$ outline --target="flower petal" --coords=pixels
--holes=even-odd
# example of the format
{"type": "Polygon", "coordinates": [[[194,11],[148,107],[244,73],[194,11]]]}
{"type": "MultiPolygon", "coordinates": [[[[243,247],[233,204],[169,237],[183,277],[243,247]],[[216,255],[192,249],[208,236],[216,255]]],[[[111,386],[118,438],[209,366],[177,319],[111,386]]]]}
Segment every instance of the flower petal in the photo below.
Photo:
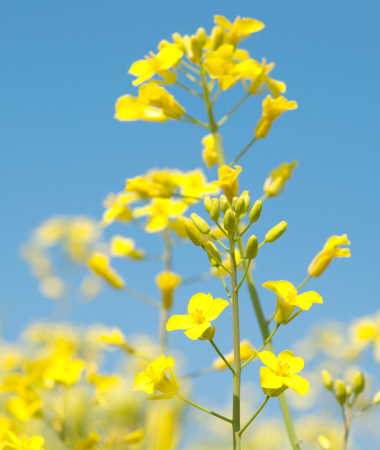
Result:
{"type": "Polygon", "coordinates": [[[305,395],[309,392],[310,386],[310,384],[308,380],[298,375],[291,375],[293,376],[284,378],[284,384],[285,384],[290,388],[294,390],[299,394],[301,395],[305,395]]]}
{"type": "Polygon", "coordinates": [[[212,302],[211,306],[207,312],[206,313],[206,319],[210,321],[215,320],[223,311],[228,305],[229,307],[229,302],[226,300],[221,298],[217,298],[212,301],[212,302]]]}
{"type": "Polygon", "coordinates": [[[213,298],[211,294],[200,293],[193,295],[190,300],[188,306],[188,311],[189,315],[196,314],[200,311],[204,312],[204,314],[211,308],[212,304],[213,298]]]}
{"type": "Polygon", "coordinates": [[[258,356],[262,363],[268,367],[273,370],[277,370],[278,368],[278,360],[274,353],[270,351],[260,351],[262,352],[258,352],[258,356]]]}
{"type": "Polygon", "coordinates": [[[315,291],[308,291],[299,295],[294,299],[292,303],[296,306],[297,306],[303,310],[307,310],[310,309],[313,303],[317,303],[321,304],[323,303],[323,299],[320,294],[319,294],[315,291]]]}
{"type": "Polygon", "coordinates": [[[281,352],[278,356],[279,360],[284,362],[289,366],[289,370],[293,373],[296,373],[300,371],[304,368],[304,362],[303,358],[299,357],[295,357],[293,352],[289,350],[286,350],[281,352]]]}
{"type": "Polygon", "coordinates": [[[260,367],[260,383],[263,389],[278,389],[282,387],[284,383],[283,381],[283,377],[281,377],[277,375],[268,368],[266,367],[260,367]]]}
{"type": "Polygon", "coordinates": [[[181,330],[186,330],[190,328],[195,326],[195,324],[191,316],[189,315],[172,315],[168,320],[166,326],[166,330],[168,331],[181,330]]]}
{"type": "Polygon", "coordinates": [[[186,331],[184,333],[189,339],[194,340],[199,339],[204,333],[207,329],[211,328],[211,323],[209,322],[205,322],[192,328],[190,328],[186,331]]]}
{"type": "Polygon", "coordinates": [[[274,292],[278,296],[290,303],[291,299],[295,297],[297,295],[297,291],[293,284],[287,281],[283,280],[278,280],[280,281],[268,281],[262,284],[264,285],[262,286],[274,292]]]}

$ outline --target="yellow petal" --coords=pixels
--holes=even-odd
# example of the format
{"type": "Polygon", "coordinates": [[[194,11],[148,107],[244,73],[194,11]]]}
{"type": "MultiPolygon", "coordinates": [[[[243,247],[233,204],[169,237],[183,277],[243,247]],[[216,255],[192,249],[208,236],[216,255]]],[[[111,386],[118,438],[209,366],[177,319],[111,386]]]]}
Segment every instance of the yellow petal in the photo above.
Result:
{"type": "Polygon", "coordinates": [[[295,357],[293,352],[289,350],[286,350],[281,352],[278,356],[279,360],[284,362],[289,366],[289,370],[293,373],[296,373],[300,371],[304,368],[304,360],[300,357],[295,357]]]}
{"type": "Polygon", "coordinates": [[[313,291],[308,291],[299,295],[294,299],[293,303],[296,307],[297,306],[303,310],[309,310],[313,303],[317,303],[322,304],[323,302],[323,298],[317,292],[313,291]]]}
{"type": "Polygon", "coordinates": [[[258,352],[258,356],[262,363],[268,367],[273,370],[277,370],[278,366],[278,360],[274,353],[270,351],[260,351],[262,352],[258,352]]]}
{"type": "Polygon", "coordinates": [[[205,314],[212,306],[212,304],[213,298],[211,294],[199,293],[192,296],[188,304],[188,313],[191,315],[196,314],[200,311],[201,311],[205,314]]]}
{"type": "Polygon", "coordinates": [[[310,386],[310,384],[308,380],[298,375],[293,375],[290,377],[286,377],[284,380],[284,384],[285,384],[290,388],[294,390],[299,394],[301,395],[305,395],[309,392],[310,386]]]}
{"type": "Polygon", "coordinates": [[[284,383],[283,378],[277,375],[268,368],[266,367],[260,367],[260,383],[263,389],[278,389],[282,387],[284,383]]]}
{"type": "Polygon", "coordinates": [[[166,326],[166,330],[168,331],[181,330],[186,330],[196,325],[193,320],[193,318],[189,315],[172,315],[167,322],[166,326]]]}
{"type": "Polygon", "coordinates": [[[272,291],[278,296],[280,297],[287,302],[288,302],[297,295],[297,291],[293,284],[287,281],[281,280],[279,281],[268,281],[262,284],[264,285],[262,286],[272,291]]]}
{"type": "Polygon", "coordinates": [[[199,339],[204,333],[207,329],[211,328],[211,323],[209,322],[205,322],[192,328],[190,328],[184,333],[189,339],[194,340],[199,339]]]}

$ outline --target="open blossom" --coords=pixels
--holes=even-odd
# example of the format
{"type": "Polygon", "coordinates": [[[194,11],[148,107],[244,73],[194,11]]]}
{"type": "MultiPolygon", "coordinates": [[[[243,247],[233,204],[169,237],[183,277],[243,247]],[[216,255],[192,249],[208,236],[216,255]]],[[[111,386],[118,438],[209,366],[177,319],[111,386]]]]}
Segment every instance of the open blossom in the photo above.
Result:
{"type": "Polygon", "coordinates": [[[342,235],[336,235],[329,237],[321,251],[317,254],[310,264],[308,268],[308,272],[311,277],[317,277],[321,275],[326,269],[334,258],[347,258],[351,256],[350,248],[341,248],[342,245],[350,245],[350,242],[346,233],[342,235]]]}
{"type": "Polygon", "coordinates": [[[207,167],[212,167],[220,162],[220,156],[219,154],[215,136],[212,134],[208,134],[202,138],[202,146],[203,144],[202,157],[204,162],[207,167]]]}
{"type": "Polygon", "coordinates": [[[44,447],[45,442],[44,438],[40,436],[22,437],[17,436],[17,435],[10,431],[9,430],[5,440],[6,441],[0,442],[1,448],[17,450],[45,450],[45,445],[44,447]],[[5,444],[5,447],[1,446],[5,444]]]}
{"type": "Polygon", "coordinates": [[[262,108],[262,115],[256,127],[255,135],[257,139],[260,139],[266,137],[271,128],[272,124],[277,118],[281,116],[283,112],[290,110],[294,110],[298,108],[298,105],[296,101],[288,101],[284,96],[279,96],[276,98],[272,98],[271,96],[267,96],[263,101],[262,108]]]}
{"type": "Polygon", "coordinates": [[[282,164],[271,172],[270,175],[265,181],[263,189],[265,194],[269,197],[274,197],[280,194],[283,190],[287,181],[291,178],[294,168],[296,168],[298,164],[297,161],[293,161],[290,163],[284,163],[282,164]]]}
{"type": "Polygon", "coordinates": [[[175,44],[167,44],[162,47],[156,55],[152,54],[147,58],[134,62],[129,69],[129,73],[137,77],[132,84],[136,86],[149,80],[156,75],[160,75],[167,81],[175,81],[175,77],[168,71],[179,62],[183,55],[182,50],[175,44]]]}
{"type": "Polygon", "coordinates": [[[132,220],[133,216],[132,210],[130,206],[131,203],[136,200],[134,196],[130,194],[124,193],[119,193],[117,194],[111,194],[104,200],[104,204],[105,210],[102,217],[102,221],[103,225],[108,225],[116,220],[118,221],[127,222],[132,220]]]}
{"type": "Polygon", "coordinates": [[[89,258],[88,263],[89,268],[97,275],[104,279],[112,286],[119,289],[123,288],[125,284],[123,279],[121,277],[111,266],[108,257],[100,252],[96,252],[89,258]]]}
{"type": "Polygon", "coordinates": [[[179,275],[170,271],[165,271],[158,274],[156,278],[156,283],[161,291],[162,299],[162,304],[166,309],[170,309],[172,305],[174,292],[177,287],[181,283],[182,279],[179,275]]]}
{"type": "Polygon", "coordinates": [[[117,235],[112,238],[111,243],[111,255],[118,257],[127,257],[135,260],[139,260],[144,258],[144,251],[136,248],[134,240],[130,238],[126,238],[122,236],[117,235]]]}
{"type": "Polygon", "coordinates": [[[144,370],[136,375],[134,381],[134,390],[144,392],[151,395],[157,393],[152,398],[156,399],[163,398],[170,398],[176,395],[179,389],[178,383],[173,369],[175,364],[174,358],[163,355],[150,362],[144,370]]]}
{"type": "Polygon", "coordinates": [[[295,390],[298,394],[303,395],[307,394],[310,388],[308,380],[297,374],[304,368],[304,360],[300,357],[295,357],[293,351],[285,350],[276,357],[276,355],[270,351],[263,351],[258,353],[258,357],[265,366],[260,368],[260,383],[263,390],[266,395],[275,397],[279,395],[288,388],[295,390]]]}
{"type": "Polygon", "coordinates": [[[219,26],[224,32],[224,37],[225,41],[231,43],[235,45],[252,34],[256,32],[260,31],[266,26],[262,22],[256,19],[250,18],[242,18],[237,16],[233,23],[225,17],[221,15],[215,15],[214,20],[215,24],[219,26]]]}
{"type": "MultiPolygon", "coordinates": [[[[248,340],[244,340],[240,342],[240,361],[246,361],[254,357],[258,353],[252,346],[248,340]]],[[[222,358],[217,358],[213,363],[214,369],[219,370],[223,370],[227,368],[226,364],[222,358]]],[[[228,363],[232,366],[234,365],[234,352],[232,351],[224,356],[228,363]]]]}
{"type": "Polygon", "coordinates": [[[218,170],[218,181],[215,182],[217,186],[219,186],[224,192],[224,193],[230,202],[238,193],[239,187],[238,181],[238,177],[242,170],[241,166],[234,166],[234,168],[227,165],[221,165],[218,170]]]}
{"type": "Polygon", "coordinates": [[[324,303],[322,298],[316,291],[309,291],[299,294],[297,290],[293,284],[284,280],[278,281],[268,281],[262,284],[264,287],[274,292],[277,296],[277,306],[275,314],[275,319],[277,323],[287,323],[288,320],[295,307],[299,307],[302,310],[309,310],[314,303],[324,303]]]}
{"type": "Polygon", "coordinates": [[[208,332],[213,329],[211,322],[217,318],[229,304],[229,302],[220,298],[213,298],[211,294],[198,293],[192,296],[188,305],[188,314],[182,315],[174,315],[170,317],[165,328],[169,331],[180,330],[185,330],[184,333],[189,339],[194,340],[203,338],[207,339],[211,336],[208,332]]]}

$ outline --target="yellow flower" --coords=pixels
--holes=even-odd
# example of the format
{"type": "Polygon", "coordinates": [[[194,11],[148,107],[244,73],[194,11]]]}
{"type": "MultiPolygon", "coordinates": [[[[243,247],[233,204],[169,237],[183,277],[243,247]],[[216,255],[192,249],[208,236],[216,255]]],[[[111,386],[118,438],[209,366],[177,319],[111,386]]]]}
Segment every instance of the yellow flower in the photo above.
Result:
{"type": "Polygon", "coordinates": [[[161,291],[162,295],[162,304],[166,310],[172,307],[174,292],[183,279],[178,275],[170,271],[164,271],[157,275],[156,280],[157,285],[161,291]]]}
{"type": "MultiPolygon", "coordinates": [[[[129,73],[137,77],[132,84],[136,86],[151,79],[154,75],[158,74],[168,81],[173,78],[168,72],[168,70],[175,66],[183,56],[183,51],[175,44],[167,44],[162,47],[156,55],[153,54],[149,57],[143,60],[139,60],[132,64],[129,70],[129,73]]],[[[171,81],[175,82],[175,78],[171,81]]]]}
{"type": "Polygon", "coordinates": [[[221,165],[218,170],[218,181],[215,182],[217,186],[223,189],[224,193],[230,202],[238,193],[239,186],[238,181],[238,177],[241,172],[242,168],[240,166],[236,166],[233,168],[227,165],[221,165]]]}
{"type": "Polygon", "coordinates": [[[213,183],[209,183],[206,178],[204,174],[201,170],[194,170],[178,176],[178,182],[180,186],[180,194],[185,197],[184,200],[188,203],[194,203],[203,197],[207,194],[213,194],[218,192],[219,188],[213,183]]]}
{"type": "Polygon", "coordinates": [[[171,170],[165,169],[163,170],[151,170],[146,175],[134,177],[127,180],[125,190],[136,195],[141,199],[145,199],[153,197],[163,197],[165,198],[170,197],[175,193],[179,186],[179,180],[182,173],[177,170],[171,170]]]}
{"type": "Polygon", "coordinates": [[[287,181],[291,178],[293,170],[298,164],[295,160],[290,163],[284,163],[272,171],[269,177],[265,181],[263,189],[265,194],[270,197],[274,197],[280,194],[283,190],[287,181]]]}
{"type": "Polygon", "coordinates": [[[53,381],[67,385],[72,385],[78,382],[80,378],[85,367],[85,365],[83,361],[79,359],[73,359],[63,358],[59,354],[52,362],[50,366],[47,370],[45,375],[46,379],[53,380],[53,381]]]}
{"type": "Polygon", "coordinates": [[[79,440],[75,443],[74,448],[73,450],[94,450],[97,448],[97,444],[101,441],[101,437],[95,432],[90,432],[87,436],[79,440]]]}
{"type": "Polygon", "coordinates": [[[126,444],[131,445],[139,443],[144,439],[145,433],[143,429],[137,429],[132,432],[128,433],[123,439],[123,442],[126,444]]]}
{"type": "Polygon", "coordinates": [[[342,235],[334,235],[329,237],[321,251],[317,254],[308,267],[308,271],[309,275],[313,277],[317,277],[321,275],[326,269],[334,258],[350,257],[351,253],[349,248],[340,248],[340,246],[345,245],[350,245],[350,242],[346,233],[342,235]]]}
{"type": "Polygon", "coordinates": [[[274,397],[279,395],[288,388],[295,390],[298,394],[303,395],[307,394],[310,388],[308,380],[296,374],[304,368],[304,360],[300,357],[295,357],[293,351],[285,350],[276,357],[275,354],[270,351],[263,351],[258,353],[258,357],[265,366],[260,368],[260,384],[265,394],[274,397]]]}
{"type": "Polygon", "coordinates": [[[253,59],[248,59],[237,64],[233,72],[241,79],[251,80],[251,82],[247,89],[250,94],[261,94],[265,88],[269,89],[273,97],[276,98],[286,91],[286,85],[284,82],[272,79],[269,74],[274,68],[274,63],[267,64],[264,58],[261,63],[253,59]]]}
{"type": "Polygon", "coordinates": [[[176,377],[173,369],[175,362],[173,358],[162,355],[149,363],[145,370],[137,374],[134,380],[134,390],[146,392],[148,394],[159,393],[151,399],[170,398],[176,395],[179,389],[176,377]]]}
{"type": "Polygon", "coordinates": [[[322,298],[316,291],[309,291],[299,294],[293,284],[287,281],[282,280],[278,281],[268,281],[262,284],[264,287],[274,292],[277,296],[277,306],[275,316],[276,322],[286,324],[295,307],[298,307],[302,310],[309,310],[314,303],[324,303],[322,298]]]}
{"type": "MultiPolygon", "coordinates": [[[[244,340],[240,342],[240,360],[245,361],[257,354],[256,350],[252,346],[248,340],[244,340]]],[[[217,358],[213,363],[214,369],[219,370],[223,370],[227,368],[227,366],[222,358],[217,358]]],[[[234,363],[234,352],[232,351],[225,355],[224,354],[225,358],[232,367],[234,363]]]]}
{"type": "Polygon", "coordinates": [[[207,167],[212,167],[220,162],[220,156],[218,151],[218,147],[216,142],[215,135],[209,134],[202,138],[202,146],[203,144],[202,157],[204,162],[207,167]]]}
{"type": "Polygon", "coordinates": [[[42,402],[40,396],[36,392],[29,390],[20,391],[20,395],[13,396],[7,399],[6,403],[6,407],[9,413],[19,421],[25,422],[40,412],[42,408],[42,402]]]}
{"type": "Polygon", "coordinates": [[[251,18],[242,18],[238,17],[232,22],[228,20],[228,19],[221,15],[215,15],[214,20],[215,24],[221,27],[225,33],[225,40],[235,45],[252,34],[261,30],[265,27],[264,23],[258,20],[251,18]]]}
{"type": "Polygon", "coordinates": [[[19,437],[11,431],[8,431],[8,439],[1,444],[5,444],[7,449],[20,450],[44,450],[44,446],[45,442],[44,438],[40,436],[33,436],[29,438],[27,437],[19,437]]]}
{"type": "Polygon", "coordinates": [[[132,220],[133,214],[129,204],[136,200],[134,196],[129,194],[123,193],[117,194],[111,194],[105,199],[104,204],[106,209],[103,214],[102,220],[103,224],[107,225],[111,223],[116,220],[120,221],[125,222],[132,220]]]}
{"type": "Polygon", "coordinates": [[[171,119],[179,119],[185,112],[184,108],[179,104],[171,94],[162,87],[153,82],[151,82],[139,87],[139,96],[135,97],[128,95],[123,96],[118,99],[115,106],[115,118],[121,121],[130,121],[141,120],[162,122],[171,119]]]}
{"type": "Polygon", "coordinates": [[[217,50],[207,53],[204,59],[204,66],[210,77],[218,80],[220,89],[222,90],[226,90],[232,87],[240,78],[239,73],[235,72],[236,64],[243,60],[248,59],[249,55],[247,51],[240,49],[236,49],[232,44],[224,44],[217,49],[217,50]]]}
{"type": "Polygon", "coordinates": [[[112,238],[111,243],[111,255],[118,257],[127,257],[132,259],[139,260],[144,258],[144,251],[135,248],[135,244],[133,239],[117,235],[112,238]]]}
{"type": "Polygon", "coordinates": [[[88,263],[89,268],[97,275],[105,279],[109,284],[115,288],[119,289],[123,288],[125,284],[124,281],[116,271],[110,266],[109,259],[107,256],[99,252],[96,252],[89,258],[88,263]]]}
{"type": "Polygon", "coordinates": [[[35,239],[43,246],[50,246],[56,243],[65,235],[66,231],[66,222],[65,218],[60,217],[56,217],[46,221],[35,230],[35,239]]]}
{"type": "Polygon", "coordinates": [[[229,304],[226,300],[219,298],[213,298],[211,294],[198,293],[192,296],[188,305],[188,314],[184,315],[174,315],[170,317],[167,323],[166,328],[168,331],[183,330],[185,335],[192,340],[200,339],[203,337],[207,339],[209,336],[210,330],[213,328],[211,322],[217,318],[229,304]]]}
{"type": "Polygon", "coordinates": [[[284,96],[279,96],[274,99],[270,96],[267,96],[263,101],[262,107],[263,107],[262,115],[256,127],[255,135],[257,139],[260,139],[266,137],[269,131],[274,120],[275,120],[284,112],[290,110],[294,110],[298,108],[298,105],[296,101],[288,101],[284,96]]]}
{"type": "Polygon", "coordinates": [[[146,231],[152,233],[161,231],[169,225],[170,219],[179,217],[185,212],[188,206],[184,201],[176,201],[171,199],[161,198],[154,198],[149,205],[138,208],[134,211],[135,217],[139,217],[148,215],[149,217],[146,227],[146,231]]]}
{"type": "Polygon", "coordinates": [[[357,345],[365,346],[371,343],[380,342],[380,317],[376,319],[371,317],[363,317],[354,322],[351,328],[351,332],[353,340],[357,345]]]}

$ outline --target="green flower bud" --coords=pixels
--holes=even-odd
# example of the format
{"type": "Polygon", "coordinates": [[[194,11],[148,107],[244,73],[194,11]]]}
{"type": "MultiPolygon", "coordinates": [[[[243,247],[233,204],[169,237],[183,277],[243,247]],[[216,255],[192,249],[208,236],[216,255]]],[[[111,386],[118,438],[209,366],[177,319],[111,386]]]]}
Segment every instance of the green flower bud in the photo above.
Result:
{"type": "Polygon", "coordinates": [[[222,260],[221,256],[216,246],[211,241],[207,241],[204,246],[205,251],[209,254],[208,255],[216,261],[216,263],[220,264],[222,260]]]}
{"type": "Polygon", "coordinates": [[[236,217],[234,212],[230,209],[228,209],[225,214],[224,219],[224,227],[227,232],[231,233],[235,231],[236,225],[236,217]]]}
{"type": "Polygon", "coordinates": [[[185,220],[184,225],[188,238],[192,241],[194,245],[198,246],[202,246],[203,242],[203,239],[197,228],[195,226],[192,221],[188,220],[185,220]]]}
{"type": "Polygon", "coordinates": [[[265,241],[269,243],[271,243],[277,240],[286,230],[288,226],[287,222],[286,221],[282,221],[268,231],[265,236],[265,241]]]}
{"type": "Polygon", "coordinates": [[[250,196],[248,191],[243,191],[241,195],[240,194],[240,198],[244,200],[244,208],[245,212],[249,209],[250,203],[250,196]]]}
{"type": "Polygon", "coordinates": [[[347,390],[347,388],[343,380],[339,379],[335,381],[334,387],[334,391],[336,398],[339,403],[343,405],[344,404],[346,400],[348,395],[347,390]]]}
{"type": "Polygon", "coordinates": [[[251,224],[255,222],[260,218],[262,210],[263,203],[259,200],[257,200],[252,207],[249,213],[249,220],[251,224]]]}
{"type": "Polygon", "coordinates": [[[246,247],[245,254],[248,259],[252,259],[256,258],[258,251],[258,240],[256,236],[254,235],[253,235],[248,239],[246,247]]]}
{"type": "Polygon", "coordinates": [[[244,199],[242,198],[238,198],[236,203],[234,207],[234,209],[237,215],[240,216],[244,214],[245,214],[246,210],[246,203],[244,199]]]}
{"type": "Polygon", "coordinates": [[[197,214],[196,213],[192,213],[190,216],[190,217],[194,224],[201,233],[208,234],[210,231],[210,227],[208,223],[201,217],[197,214]]]}
{"type": "Polygon", "coordinates": [[[204,204],[205,210],[209,213],[210,213],[212,206],[212,200],[210,196],[206,196],[204,199],[204,204]]]}
{"type": "Polygon", "coordinates": [[[363,372],[359,371],[360,372],[357,372],[353,378],[352,383],[352,388],[354,393],[358,395],[358,394],[362,393],[365,387],[365,376],[363,372]]]}
{"type": "Polygon", "coordinates": [[[209,212],[210,214],[211,219],[216,222],[219,218],[220,214],[220,210],[219,203],[218,199],[214,198],[211,203],[211,208],[209,212]]]}
{"type": "Polygon", "coordinates": [[[331,390],[332,390],[334,386],[334,382],[332,377],[330,373],[326,370],[322,370],[321,373],[322,381],[326,389],[331,390]]]}
{"type": "Polygon", "coordinates": [[[227,212],[226,211],[230,206],[229,202],[226,196],[225,195],[221,195],[219,200],[220,202],[220,207],[223,212],[227,212]]]}

